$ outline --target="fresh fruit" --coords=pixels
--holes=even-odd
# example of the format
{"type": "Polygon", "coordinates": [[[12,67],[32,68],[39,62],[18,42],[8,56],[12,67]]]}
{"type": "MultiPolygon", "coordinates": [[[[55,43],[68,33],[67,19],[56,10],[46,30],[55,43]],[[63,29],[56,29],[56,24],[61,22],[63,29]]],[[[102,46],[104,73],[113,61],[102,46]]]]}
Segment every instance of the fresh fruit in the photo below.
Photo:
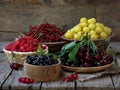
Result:
{"type": "Polygon", "coordinates": [[[80,22],[87,22],[87,18],[85,17],[84,17],[80,19],[80,22]]]}
{"type": "Polygon", "coordinates": [[[103,39],[107,38],[108,36],[105,32],[101,32],[100,34],[100,38],[103,39]]]}
{"type": "Polygon", "coordinates": [[[66,77],[63,77],[61,78],[63,82],[64,81],[69,82],[74,81],[78,79],[78,75],[75,73],[73,74],[72,74],[66,77]]]}
{"type": "MultiPolygon", "coordinates": [[[[112,63],[114,59],[113,60],[113,55],[110,53],[108,53],[104,50],[97,48],[97,47],[93,41],[94,40],[89,39],[88,36],[84,36],[82,40],[80,42],[76,42],[74,41],[67,44],[63,46],[62,51],[60,53],[59,57],[61,61],[64,64],[62,65],[73,67],[93,67],[105,65],[112,63]]],[[[96,38],[95,36],[94,38],[96,38]]]]}
{"type": "Polygon", "coordinates": [[[10,66],[11,69],[15,70],[19,70],[19,68],[23,66],[23,65],[16,63],[11,63],[10,66]]]}
{"type": "Polygon", "coordinates": [[[88,33],[89,32],[89,28],[88,27],[84,27],[83,30],[84,33],[88,33]]]}
{"type": "Polygon", "coordinates": [[[60,38],[62,34],[63,36],[64,32],[64,31],[59,29],[54,25],[47,22],[48,23],[37,25],[39,26],[30,26],[27,30],[27,31],[21,33],[27,36],[30,36],[34,38],[34,39],[38,39],[39,41],[43,43],[44,41],[44,43],[47,42],[59,42],[63,40],[60,38]]]}
{"type": "Polygon", "coordinates": [[[103,31],[101,27],[96,27],[95,32],[99,34],[103,32],[101,31],[103,31]]]}
{"type": "Polygon", "coordinates": [[[89,25],[90,24],[92,24],[96,23],[96,19],[94,18],[92,18],[88,20],[89,25]]]}
{"type": "Polygon", "coordinates": [[[89,24],[88,26],[90,30],[94,30],[96,28],[95,24],[89,24]]]}
{"type": "Polygon", "coordinates": [[[111,28],[108,27],[101,23],[97,22],[95,18],[91,18],[87,20],[87,19],[88,18],[84,17],[80,19],[80,23],[76,25],[72,28],[68,30],[67,31],[64,35],[65,38],[69,39],[79,40],[80,40],[87,34],[88,34],[90,39],[94,40],[103,39],[109,38],[112,32],[111,28]],[[78,39],[78,35],[77,37],[76,34],[78,34],[80,31],[81,34],[79,39],[78,39]],[[67,32],[72,32],[70,34],[67,32]],[[104,32],[106,33],[101,33],[104,32]],[[75,35],[74,34],[75,32],[75,35]]]}
{"type": "Polygon", "coordinates": [[[74,35],[74,33],[70,32],[66,32],[68,33],[65,33],[64,37],[69,38],[67,39],[72,39],[74,35]]]}
{"type": "Polygon", "coordinates": [[[51,53],[51,55],[45,55],[47,54],[43,55],[39,55],[35,54],[34,56],[28,56],[26,60],[26,61],[28,64],[37,65],[43,66],[50,65],[57,64],[58,62],[51,53]]]}
{"type": "Polygon", "coordinates": [[[81,22],[80,25],[82,28],[85,27],[89,26],[88,25],[88,23],[86,22],[81,22]]]}
{"type": "Polygon", "coordinates": [[[25,84],[30,84],[34,83],[34,80],[30,78],[26,77],[21,77],[17,79],[19,80],[18,81],[25,84]]]}
{"type": "MultiPolygon", "coordinates": [[[[38,40],[28,36],[29,37],[21,37],[17,39],[17,40],[13,42],[8,44],[5,48],[6,50],[20,52],[29,52],[36,51],[39,44],[40,44],[38,40]]],[[[43,50],[47,49],[46,48],[46,46],[44,46],[41,44],[43,50]]]]}

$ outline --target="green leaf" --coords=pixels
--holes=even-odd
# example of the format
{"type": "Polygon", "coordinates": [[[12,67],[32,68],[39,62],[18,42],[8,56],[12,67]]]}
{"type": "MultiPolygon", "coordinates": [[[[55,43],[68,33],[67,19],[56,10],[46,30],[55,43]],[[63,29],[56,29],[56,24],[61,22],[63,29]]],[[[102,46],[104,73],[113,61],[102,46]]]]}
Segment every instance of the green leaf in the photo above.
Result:
{"type": "Polygon", "coordinates": [[[40,32],[38,36],[39,37],[40,37],[44,34],[40,32]]]}
{"type": "Polygon", "coordinates": [[[108,38],[104,41],[110,42],[110,38],[108,38]]]}
{"type": "Polygon", "coordinates": [[[81,42],[77,44],[72,50],[69,54],[68,56],[69,58],[68,57],[68,62],[73,62],[75,64],[76,59],[76,55],[80,47],[82,47],[83,43],[84,42],[81,42]]]}
{"type": "Polygon", "coordinates": [[[116,54],[114,55],[119,56],[120,54],[120,52],[116,52],[116,54]]]}
{"type": "Polygon", "coordinates": [[[27,28],[26,27],[25,32],[29,32],[29,28],[27,28]]]}
{"type": "Polygon", "coordinates": [[[62,64],[66,61],[68,60],[68,55],[70,51],[70,49],[66,49],[68,50],[63,50],[59,52],[58,58],[60,59],[62,64]]]}
{"type": "Polygon", "coordinates": [[[92,40],[89,39],[89,48],[91,48],[93,52],[94,56],[95,54],[95,50],[96,52],[97,48],[95,44],[92,40]]]}
{"type": "Polygon", "coordinates": [[[37,50],[37,54],[42,55],[43,53],[43,51],[41,45],[39,43],[37,50]]]}
{"type": "Polygon", "coordinates": [[[118,65],[117,59],[114,55],[113,59],[116,65],[118,65]]]}
{"type": "Polygon", "coordinates": [[[71,42],[67,44],[65,44],[62,48],[62,50],[65,50],[70,49],[76,45],[76,41],[72,41],[74,42],[71,42]]]}

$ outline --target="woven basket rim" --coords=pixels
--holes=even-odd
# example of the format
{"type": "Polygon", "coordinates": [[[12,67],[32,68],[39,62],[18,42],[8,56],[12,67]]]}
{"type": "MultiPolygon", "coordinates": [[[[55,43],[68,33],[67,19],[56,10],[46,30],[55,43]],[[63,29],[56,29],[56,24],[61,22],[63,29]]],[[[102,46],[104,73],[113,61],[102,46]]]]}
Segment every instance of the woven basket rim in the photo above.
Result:
{"type": "Polygon", "coordinates": [[[64,41],[60,41],[62,42],[48,42],[44,43],[43,41],[43,44],[62,44],[66,42],[64,41]]]}
{"type": "Polygon", "coordinates": [[[61,60],[57,59],[58,63],[50,65],[44,66],[35,65],[29,64],[28,64],[25,59],[24,64],[25,66],[25,64],[32,67],[39,67],[43,68],[51,66],[56,66],[60,64],[61,64],[61,60]]]}
{"type": "MultiPolygon", "coordinates": [[[[8,53],[12,54],[10,53],[19,54],[32,54],[36,53],[36,51],[34,52],[19,52],[6,50],[4,46],[3,51],[6,53],[8,53]]],[[[42,45],[47,47],[46,48],[44,51],[48,50],[48,46],[46,45],[42,45]]]]}

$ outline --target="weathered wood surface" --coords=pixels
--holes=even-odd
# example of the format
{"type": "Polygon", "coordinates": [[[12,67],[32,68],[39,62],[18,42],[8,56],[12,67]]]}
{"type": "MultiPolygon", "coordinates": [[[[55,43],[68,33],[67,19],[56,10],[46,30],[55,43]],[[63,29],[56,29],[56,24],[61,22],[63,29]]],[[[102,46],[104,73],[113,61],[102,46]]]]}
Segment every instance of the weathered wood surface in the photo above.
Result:
{"type": "MultiPolygon", "coordinates": [[[[111,78],[113,81],[114,82],[113,85],[116,89],[116,90],[120,90],[120,74],[116,75],[111,75],[111,78]]],[[[120,68],[120,65],[117,66],[120,68]]],[[[118,62],[120,63],[120,59],[118,62]]]]}
{"type": "MultiPolygon", "coordinates": [[[[11,75],[9,75],[8,79],[6,81],[2,86],[2,89],[5,90],[32,90],[30,89],[35,90],[107,90],[105,89],[114,90],[120,90],[120,78],[119,80],[120,74],[114,75],[108,75],[97,78],[91,79],[86,81],[80,82],[81,81],[71,82],[64,82],[60,80],[50,82],[46,82],[36,83],[28,85],[29,84],[23,84],[18,82],[18,78],[22,75],[17,71],[13,70],[11,75]]],[[[9,63],[5,55],[5,53],[0,53],[0,87],[3,81],[6,78],[7,74],[12,70],[9,67],[9,63]]],[[[110,44],[115,50],[120,51],[120,42],[111,42],[111,44],[110,44]]],[[[10,42],[0,42],[0,51],[2,51],[3,46],[10,42]]],[[[118,61],[119,65],[120,68],[120,61],[118,61]]]]}
{"type": "Polygon", "coordinates": [[[89,18],[94,17],[100,22],[106,25],[111,27],[112,29],[116,34],[114,38],[111,40],[116,41],[120,41],[119,33],[120,27],[120,12],[119,14],[120,9],[119,4],[120,4],[120,0],[0,0],[0,38],[1,36],[0,41],[3,41],[14,40],[14,39],[18,34],[18,32],[24,31],[30,25],[37,25],[41,23],[43,23],[47,21],[51,23],[53,23],[62,29],[64,25],[66,25],[68,26],[66,30],[72,27],[78,23],[80,18],[83,17],[87,17],[89,18]]]}

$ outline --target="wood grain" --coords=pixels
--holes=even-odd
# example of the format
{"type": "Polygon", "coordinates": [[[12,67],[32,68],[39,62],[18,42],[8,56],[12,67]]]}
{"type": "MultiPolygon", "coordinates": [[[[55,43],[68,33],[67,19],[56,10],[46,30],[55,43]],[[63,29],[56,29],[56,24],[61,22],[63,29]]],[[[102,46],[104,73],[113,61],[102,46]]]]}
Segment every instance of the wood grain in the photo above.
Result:
{"type": "Polygon", "coordinates": [[[74,86],[75,88],[74,83],[75,82],[68,82],[58,81],[55,81],[51,82],[43,82],[41,90],[74,90],[74,86]]]}
{"type": "MultiPolygon", "coordinates": [[[[111,77],[113,80],[113,84],[116,89],[116,90],[120,90],[120,73],[117,75],[112,75],[112,77],[111,77]]],[[[120,58],[118,61],[118,66],[120,69],[120,58]]]]}

